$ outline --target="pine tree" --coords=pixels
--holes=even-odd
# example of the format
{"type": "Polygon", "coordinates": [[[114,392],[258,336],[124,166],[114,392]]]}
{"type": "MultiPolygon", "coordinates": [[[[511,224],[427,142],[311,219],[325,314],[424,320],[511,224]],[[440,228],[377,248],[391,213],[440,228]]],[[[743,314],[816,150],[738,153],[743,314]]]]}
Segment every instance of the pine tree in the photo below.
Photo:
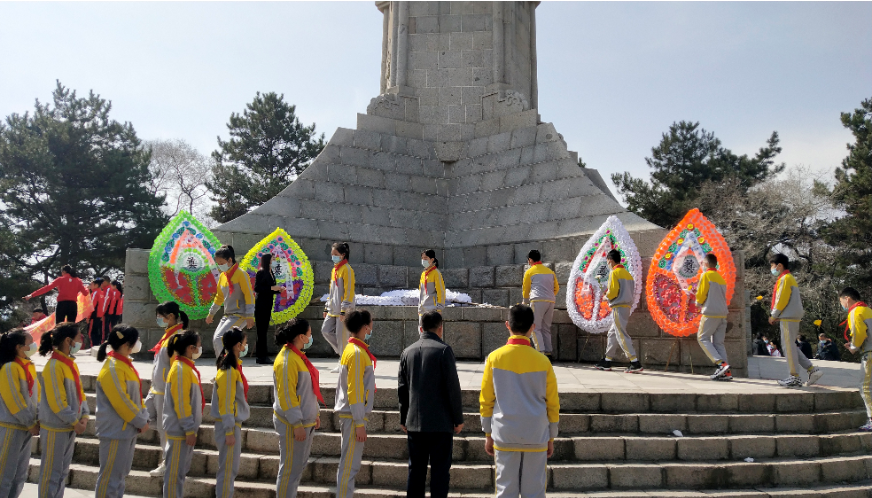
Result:
{"type": "Polygon", "coordinates": [[[253,102],[249,103],[241,115],[233,112],[227,125],[231,138],[226,142],[218,138],[219,149],[211,153],[214,161],[212,180],[206,184],[212,194],[212,199],[219,204],[212,209],[212,217],[219,222],[227,222],[268,201],[289,185],[317,156],[325,146],[324,136],[315,137],[315,124],[308,127],[301,124],[295,114],[295,106],[284,102],[284,96],[271,92],[262,95],[258,92],[253,102]]]}

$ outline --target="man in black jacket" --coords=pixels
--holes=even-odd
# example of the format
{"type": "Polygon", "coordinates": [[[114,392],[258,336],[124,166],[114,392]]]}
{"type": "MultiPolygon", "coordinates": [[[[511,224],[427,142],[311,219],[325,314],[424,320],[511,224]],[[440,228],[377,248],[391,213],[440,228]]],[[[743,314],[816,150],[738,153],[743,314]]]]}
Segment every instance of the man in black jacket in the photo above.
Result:
{"type": "Polygon", "coordinates": [[[404,350],[401,356],[398,377],[398,389],[401,427],[408,436],[409,470],[407,485],[407,498],[424,498],[428,461],[431,469],[430,497],[435,498],[447,498],[449,487],[449,473],[452,462],[453,435],[463,429],[463,419],[461,393],[453,349],[442,341],[443,331],[443,321],[440,312],[433,311],[423,314],[421,320],[423,330],[418,341],[404,350]]]}

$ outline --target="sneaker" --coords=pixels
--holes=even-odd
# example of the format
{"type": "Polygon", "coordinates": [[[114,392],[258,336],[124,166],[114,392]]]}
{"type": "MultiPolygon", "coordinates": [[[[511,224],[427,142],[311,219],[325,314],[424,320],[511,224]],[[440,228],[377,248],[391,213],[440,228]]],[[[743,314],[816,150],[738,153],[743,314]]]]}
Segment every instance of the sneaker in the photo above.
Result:
{"type": "Polygon", "coordinates": [[[791,375],[785,379],[776,381],[778,384],[783,387],[795,388],[802,387],[803,384],[801,380],[796,376],[791,375]]]}
{"type": "Polygon", "coordinates": [[[154,477],[163,477],[165,473],[166,469],[165,464],[161,462],[161,465],[157,468],[149,472],[150,475],[154,477]]]}
{"type": "Polygon", "coordinates": [[[858,428],[858,430],[867,432],[872,431],[872,420],[870,420],[864,425],[858,428]]]}
{"type": "Polygon", "coordinates": [[[809,377],[806,386],[811,386],[818,382],[824,373],[819,367],[815,367],[809,371],[809,377]]]}
{"type": "Polygon", "coordinates": [[[730,370],[727,370],[723,375],[718,378],[717,379],[717,380],[722,381],[732,381],[733,377],[730,370]]]}
{"type": "Polygon", "coordinates": [[[723,376],[726,372],[730,370],[730,366],[727,362],[723,361],[725,362],[720,363],[714,374],[712,378],[718,378],[723,376]]]}
{"type": "Polygon", "coordinates": [[[611,361],[603,359],[598,363],[595,366],[596,369],[604,371],[611,371],[611,361]]]}
{"type": "Polygon", "coordinates": [[[632,362],[630,366],[626,368],[625,373],[639,373],[643,372],[644,369],[639,361],[634,361],[636,362],[632,362]]]}

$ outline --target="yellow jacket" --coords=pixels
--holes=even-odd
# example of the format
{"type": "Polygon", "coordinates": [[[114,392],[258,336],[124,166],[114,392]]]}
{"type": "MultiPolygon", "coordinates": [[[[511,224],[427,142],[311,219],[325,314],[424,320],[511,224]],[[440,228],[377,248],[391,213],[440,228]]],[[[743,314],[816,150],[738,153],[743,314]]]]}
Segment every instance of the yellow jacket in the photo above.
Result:
{"type": "Polygon", "coordinates": [[[274,382],[274,412],[279,419],[294,427],[313,427],[319,414],[319,403],[313,391],[311,376],[306,365],[302,359],[288,347],[283,347],[277,356],[273,366],[274,382]]]}
{"type": "Polygon", "coordinates": [[[701,307],[701,314],[708,317],[715,318],[726,318],[728,314],[728,305],[726,299],[727,286],[726,282],[720,274],[714,270],[707,270],[700,278],[696,294],[696,301],[701,307]]]}
{"type": "Polygon", "coordinates": [[[250,407],[245,396],[241,373],[235,368],[224,369],[218,368],[213,389],[211,409],[212,416],[219,420],[226,435],[234,435],[235,426],[239,426],[250,417],[250,407]]]}
{"type": "Polygon", "coordinates": [[[39,385],[35,368],[32,362],[28,359],[21,359],[21,361],[29,371],[34,382],[32,393],[28,389],[26,372],[15,360],[5,363],[0,369],[0,414],[0,426],[14,429],[29,430],[37,423],[37,406],[39,402],[39,385]]]}
{"type": "Polygon", "coordinates": [[[348,313],[354,310],[355,302],[355,272],[347,262],[341,266],[334,266],[331,275],[331,279],[326,310],[329,316],[338,316],[342,313],[348,313]]]}
{"type": "Polygon", "coordinates": [[[140,391],[140,379],[130,366],[122,361],[110,357],[105,360],[97,378],[96,429],[98,437],[110,439],[126,439],[134,437],[138,434],[138,430],[145,426],[148,420],[148,412],[142,402],[140,391]]]}
{"type": "Polygon", "coordinates": [[[334,411],[339,414],[340,418],[351,418],[356,426],[364,426],[373,408],[375,388],[374,366],[368,354],[361,348],[350,342],[345,347],[340,362],[340,368],[334,411]]]}
{"type": "Polygon", "coordinates": [[[532,266],[525,271],[522,284],[523,300],[526,302],[545,301],[550,302],[555,302],[556,295],[559,291],[559,284],[555,273],[543,264],[539,263],[532,266]]]}
{"type": "Polygon", "coordinates": [[[609,274],[608,287],[606,298],[611,308],[624,307],[628,307],[632,306],[635,296],[635,282],[632,275],[621,265],[614,267],[609,274]]]}
{"type": "Polygon", "coordinates": [[[864,352],[872,350],[872,340],[870,340],[869,329],[872,325],[872,309],[862,306],[858,306],[852,310],[848,315],[848,323],[851,333],[851,345],[862,352],[864,352]]]}
{"type": "Polygon", "coordinates": [[[76,384],[76,380],[79,376],[78,368],[74,361],[72,370],[60,361],[54,355],[74,360],[74,358],[59,351],[55,350],[39,376],[43,395],[41,399],[38,413],[41,428],[62,432],[72,431],[76,423],[83,418],[87,419],[90,412],[87,401],[78,391],[76,384]],[[75,405],[78,398],[79,404],[75,405]]]}
{"type": "Polygon", "coordinates": [[[778,278],[776,285],[776,291],[774,305],[771,311],[771,316],[779,319],[783,321],[800,321],[804,314],[804,310],[801,301],[799,288],[795,279],[791,273],[786,273],[778,278]]]}
{"type": "Polygon", "coordinates": [[[218,291],[209,312],[209,316],[214,316],[223,305],[225,315],[235,315],[245,318],[252,318],[254,314],[255,299],[249,275],[246,271],[239,269],[237,263],[236,270],[231,278],[228,279],[227,272],[223,272],[219,278],[218,287],[218,291]]]}
{"type": "Polygon", "coordinates": [[[419,284],[419,300],[418,313],[421,314],[431,311],[441,311],[445,308],[446,298],[445,286],[443,278],[438,268],[432,268],[422,272],[419,284]]]}
{"type": "Polygon", "coordinates": [[[202,422],[203,411],[200,382],[198,375],[191,367],[176,357],[172,363],[166,381],[166,388],[165,401],[162,422],[168,436],[177,438],[196,434],[202,422]]]}

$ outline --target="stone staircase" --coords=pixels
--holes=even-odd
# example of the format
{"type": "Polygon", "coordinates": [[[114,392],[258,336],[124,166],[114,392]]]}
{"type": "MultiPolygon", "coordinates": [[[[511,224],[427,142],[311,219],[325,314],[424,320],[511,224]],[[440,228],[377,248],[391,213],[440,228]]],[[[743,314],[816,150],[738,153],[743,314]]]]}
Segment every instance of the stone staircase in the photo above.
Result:
{"type": "MultiPolygon", "coordinates": [[[[872,497],[872,434],[855,430],[866,421],[860,398],[855,392],[815,390],[768,394],[606,393],[561,393],[560,437],[555,441],[555,453],[548,468],[549,496],[648,497],[767,497],[771,496],[820,497],[872,497]],[[683,437],[672,436],[672,430],[681,430],[683,437]]],[[[400,432],[395,389],[378,389],[362,466],[357,480],[360,497],[403,497],[407,471],[406,437],[400,432]]],[[[251,419],[244,425],[242,440],[244,447],[236,488],[239,496],[273,498],[278,464],[278,448],[272,427],[271,386],[253,384],[248,395],[253,406],[251,419]]],[[[486,452],[477,411],[478,392],[467,390],[463,394],[466,427],[454,444],[454,464],[451,478],[453,497],[493,497],[494,468],[486,452]]],[[[299,496],[307,498],[332,498],[340,444],[336,418],[330,409],[324,409],[299,496]]],[[[186,497],[214,497],[217,452],[214,444],[212,418],[206,415],[186,486],[186,497]]],[[[129,494],[159,496],[162,482],[147,473],[156,466],[161,453],[154,430],[139,436],[133,467],[126,484],[129,494]]],[[[92,421],[85,434],[77,439],[69,486],[74,488],[93,490],[98,470],[98,445],[92,421]]],[[[29,480],[36,483],[39,473],[39,445],[34,444],[29,480]]],[[[82,376],[93,410],[95,377],[82,376]]],[[[332,407],[334,389],[322,389],[328,404],[332,407]]],[[[204,383],[207,399],[211,399],[211,385],[204,383]]]]}

